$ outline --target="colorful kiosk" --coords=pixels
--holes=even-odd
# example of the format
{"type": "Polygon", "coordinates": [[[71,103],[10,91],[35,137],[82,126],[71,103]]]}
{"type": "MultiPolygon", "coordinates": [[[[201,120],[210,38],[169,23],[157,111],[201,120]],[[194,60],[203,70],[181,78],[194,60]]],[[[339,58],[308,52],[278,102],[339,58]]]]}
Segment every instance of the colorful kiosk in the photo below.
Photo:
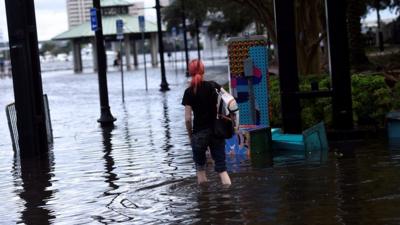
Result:
{"type": "Polygon", "coordinates": [[[226,140],[225,150],[227,155],[233,156],[250,157],[250,155],[268,153],[281,150],[292,150],[303,153],[306,157],[316,151],[328,151],[328,144],[324,125],[322,122],[304,131],[300,134],[286,134],[279,128],[270,128],[270,114],[269,83],[268,60],[268,42],[266,38],[262,36],[252,36],[254,37],[233,38],[228,41],[229,75],[230,92],[235,98],[239,107],[238,120],[240,124],[236,134],[230,139],[226,140]]]}
{"type": "Polygon", "coordinates": [[[268,50],[267,46],[268,42],[264,36],[256,36],[255,37],[233,38],[228,41],[228,46],[230,89],[231,94],[235,97],[239,107],[238,120],[240,125],[236,135],[226,141],[226,153],[230,155],[241,155],[250,156],[250,154],[269,150],[271,146],[270,117],[268,87],[269,80],[268,67],[268,50]]]}

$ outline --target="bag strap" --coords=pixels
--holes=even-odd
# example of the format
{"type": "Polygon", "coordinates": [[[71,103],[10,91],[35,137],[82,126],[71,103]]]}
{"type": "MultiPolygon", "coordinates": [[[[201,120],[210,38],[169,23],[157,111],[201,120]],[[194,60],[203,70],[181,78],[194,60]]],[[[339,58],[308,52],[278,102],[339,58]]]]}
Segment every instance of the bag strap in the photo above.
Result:
{"type": "Polygon", "coordinates": [[[216,87],[215,91],[216,89],[217,97],[217,110],[218,108],[217,113],[217,119],[220,117],[218,116],[222,114],[222,105],[224,104],[221,104],[222,98],[220,94],[220,92],[216,87]]]}

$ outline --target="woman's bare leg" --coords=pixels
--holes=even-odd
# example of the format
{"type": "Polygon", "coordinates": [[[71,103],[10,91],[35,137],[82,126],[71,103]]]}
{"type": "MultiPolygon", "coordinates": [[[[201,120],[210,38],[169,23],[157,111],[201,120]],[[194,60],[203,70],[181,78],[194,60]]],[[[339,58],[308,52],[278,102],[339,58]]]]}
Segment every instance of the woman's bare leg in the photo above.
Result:
{"type": "Polygon", "coordinates": [[[224,185],[231,185],[231,181],[229,176],[227,172],[225,171],[220,173],[219,174],[221,181],[221,183],[224,185]]]}
{"type": "Polygon", "coordinates": [[[198,184],[202,184],[203,183],[208,182],[207,176],[206,175],[206,171],[204,170],[200,171],[197,171],[197,180],[198,184]]]}

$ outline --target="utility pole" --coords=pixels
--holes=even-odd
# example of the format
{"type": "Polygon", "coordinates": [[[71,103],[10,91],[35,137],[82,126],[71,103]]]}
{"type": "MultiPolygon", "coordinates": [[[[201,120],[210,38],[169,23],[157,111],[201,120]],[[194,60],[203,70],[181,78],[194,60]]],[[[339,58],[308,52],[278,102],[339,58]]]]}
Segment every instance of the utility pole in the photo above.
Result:
{"type": "Polygon", "coordinates": [[[185,54],[186,66],[186,75],[188,78],[189,74],[188,68],[189,62],[188,48],[187,43],[187,33],[186,22],[185,9],[184,0],[181,0],[182,4],[181,6],[182,8],[182,22],[184,45],[185,54]]]}
{"type": "Polygon", "coordinates": [[[21,159],[36,157],[43,155],[47,155],[49,149],[45,121],[45,116],[43,94],[41,72],[38,47],[34,0],[5,0],[8,29],[13,83],[15,102],[15,106],[17,117],[18,141],[21,159]]]}
{"type": "Polygon", "coordinates": [[[93,0],[93,6],[96,12],[95,16],[97,24],[95,31],[96,46],[97,52],[98,71],[99,91],[100,99],[101,115],[98,121],[102,127],[113,126],[113,122],[117,119],[112,116],[109,105],[108,93],[107,80],[107,64],[102,27],[102,20],[101,11],[100,0],[93,0]]]}
{"type": "Polygon", "coordinates": [[[160,10],[161,8],[159,0],[156,0],[156,4],[155,9],[156,7],[157,21],[158,35],[159,45],[159,49],[161,68],[161,80],[160,91],[166,91],[170,90],[166,78],[165,70],[164,53],[163,37],[162,33],[161,20],[161,14],[160,10]]]}

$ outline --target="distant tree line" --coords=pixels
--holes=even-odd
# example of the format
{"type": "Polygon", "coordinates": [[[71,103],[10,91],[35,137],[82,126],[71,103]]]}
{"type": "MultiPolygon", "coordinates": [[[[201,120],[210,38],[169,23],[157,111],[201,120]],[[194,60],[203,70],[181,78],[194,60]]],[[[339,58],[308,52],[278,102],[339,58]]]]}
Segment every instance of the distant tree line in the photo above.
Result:
{"type": "Polygon", "coordinates": [[[41,42],[40,45],[39,54],[43,56],[47,53],[49,53],[54,56],[55,56],[62,53],[69,54],[69,53],[72,49],[71,42],[69,41],[62,41],[64,42],[56,41],[43,41],[45,42],[41,42]]]}

